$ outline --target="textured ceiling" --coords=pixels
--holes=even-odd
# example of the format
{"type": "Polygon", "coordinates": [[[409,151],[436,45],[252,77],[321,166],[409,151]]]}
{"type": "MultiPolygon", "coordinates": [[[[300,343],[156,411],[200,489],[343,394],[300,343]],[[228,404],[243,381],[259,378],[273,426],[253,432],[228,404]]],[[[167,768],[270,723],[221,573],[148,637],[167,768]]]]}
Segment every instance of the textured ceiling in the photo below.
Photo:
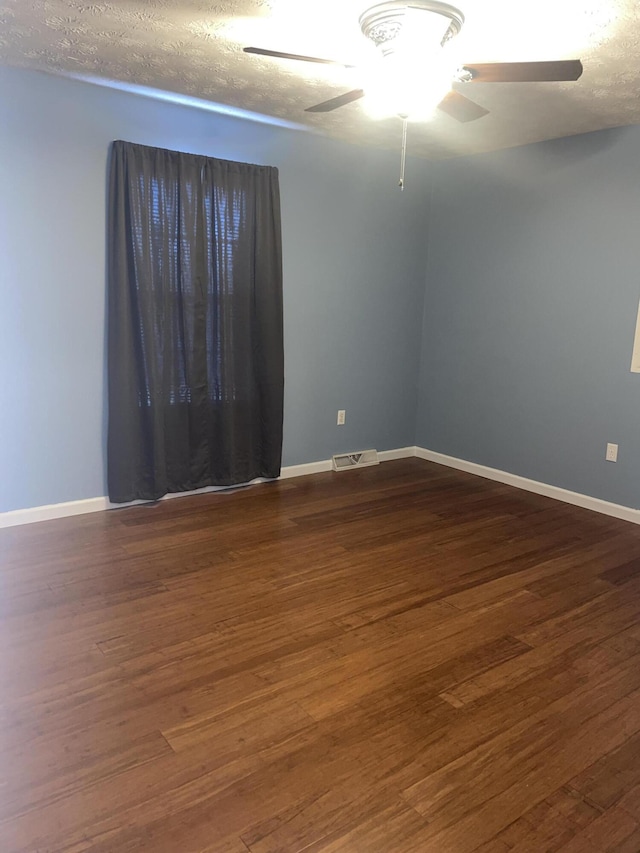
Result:
{"type": "MultiPolygon", "coordinates": [[[[400,145],[400,122],[396,119],[375,120],[368,115],[364,100],[327,114],[305,114],[304,108],[363,85],[362,72],[248,55],[241,51],[247,45],[332,58],[363,65],[373,48],[361,35],[357,18],[370,3],[365,0],[232,0],[221,2],[191,0],[0,0],[0,63],[59,73],[96,77],[188,95],[306,125],[334,137],[358,143],[390,147],[400,145]]],[[[430,120],[410,126],[410,150],[413,155],[436,158],[491,150],[620,125],[640,123],[640,8],[636,0],[541,0],[521,4],[510,0],[458,0],[467,21],[454,43],[462,63],[582,58],[585,70],[580,81],[572,83],[455,84],[457,89],[491,111],[489,115],[473,123],[461,124],[437,111],[430,120]]]]}

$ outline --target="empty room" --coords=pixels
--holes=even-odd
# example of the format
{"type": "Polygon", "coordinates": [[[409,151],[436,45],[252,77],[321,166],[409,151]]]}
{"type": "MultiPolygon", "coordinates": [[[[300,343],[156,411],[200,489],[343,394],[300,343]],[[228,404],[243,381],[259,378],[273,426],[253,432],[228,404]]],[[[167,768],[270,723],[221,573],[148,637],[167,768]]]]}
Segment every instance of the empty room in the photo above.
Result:
{"type": "Polygon", "coordinates": [[[640,16],[632,0],[544,0],[526,5],[497,0],[314,0],[32,0],[0,0],[0,852],[5,853],[634,853],[640,851],[640,270],[640,16]]]}

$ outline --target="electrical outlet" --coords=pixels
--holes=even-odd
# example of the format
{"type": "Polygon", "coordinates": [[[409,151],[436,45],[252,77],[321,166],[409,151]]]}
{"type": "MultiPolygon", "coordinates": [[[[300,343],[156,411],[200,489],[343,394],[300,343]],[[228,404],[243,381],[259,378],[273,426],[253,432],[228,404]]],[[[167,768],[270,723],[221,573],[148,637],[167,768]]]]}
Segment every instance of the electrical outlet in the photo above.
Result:
{"type": "Polygon", "coordinates": [[[617,462],[618,446],[617,444],[609,443],[608,442],[606,450],[606,461],[613,462],[617,462]]]}
{"type": "Polygon", "coordinates": [[[338,410],[337,415],[337,425],[345,425],[346,410],[338,410]]]}

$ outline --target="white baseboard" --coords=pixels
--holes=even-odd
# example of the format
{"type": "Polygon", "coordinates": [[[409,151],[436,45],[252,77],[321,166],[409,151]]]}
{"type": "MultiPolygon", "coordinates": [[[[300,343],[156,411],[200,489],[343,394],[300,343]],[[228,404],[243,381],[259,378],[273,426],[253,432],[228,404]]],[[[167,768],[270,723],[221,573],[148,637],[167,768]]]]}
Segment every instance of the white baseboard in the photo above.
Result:
{"type": "MultiPolygon", "coordinates": [[[[282,467],[280,479],[285,479],[312,474],[321,473],[333,470],[332,462],[331,458],[310,463],[282,467]]],[[[416,453],[415,445],[406,447],[384,451],[378,451],[378,458],[380,462],[390,461],[405,458],[415,457],[416,453]]]]}
{"type": "MultiPolygon", "coordinates": [[[[475,463],[415,446],[378,452],[380,462],[416,457],[485,478],[640,525],[640,510],[616,504],[475,463]]],[[[0,529],[26,524],[148,503],[144,501],[135,501],[129,504],[112,504],[106,496],[89,499],[23,509],[0,513],[0,529]]],[[[280,479],[284,479],[331,471],[332,463],[330,459],[308,463],[282,467],[280,479]]],[[[226,487],[209,487],[194,491],[166,495],[160,500],[167,500],[191,495],[222,490],[226,487]]]]}
{"type": "Polygon", "coordinates": [[[407,447],[385,451],[378,451],[378,457],[380,462],[391,461],[406,458],[411,458],[416,456],[416,446],[409,446],[407,447]]]}
{"type": "Polygon", "coordinates": [[[68,517],[76,515],[91,513],[108,509],[110,504],[107,497],[99,497],[90,499],[67,502],[17,510],[0,513],[0,528],[4,528],[37,522],[68,517]]]}
{"type": "Polygon", "coordinates": [[[640,510],[613,503],[590,496],[564,489],[507,472],[419,447],[415,447],[415,455],[419,458],[479,476],[580,507],[640,525],[640,510]]]}
{"type": "Polygon", "coordinates": [[[289,466],[284,466],[281,470],[280,479],[285,479],[330,471],[332,470],[332,463],[330,459],[308,463],[289,466]]]}

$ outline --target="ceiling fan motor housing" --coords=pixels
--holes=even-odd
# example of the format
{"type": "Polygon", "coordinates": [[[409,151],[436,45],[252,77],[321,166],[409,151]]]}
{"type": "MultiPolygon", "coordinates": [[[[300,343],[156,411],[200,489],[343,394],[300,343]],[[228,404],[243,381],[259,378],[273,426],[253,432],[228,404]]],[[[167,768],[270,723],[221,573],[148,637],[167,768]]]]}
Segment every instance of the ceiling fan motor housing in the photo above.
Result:
{"type": "Polygon", "coordinates": [[[362,32],[386,56],[394,52],[405,21],[407,11],[415,9],[443,16],[450,22],[441,43],[443,45],[459,33],[464,22],[464,15],[456,7],[438,0],[412,0],[408,2],[404,0],[389,0],[371,7],[362,14],[359,21],[362,32]]]}

